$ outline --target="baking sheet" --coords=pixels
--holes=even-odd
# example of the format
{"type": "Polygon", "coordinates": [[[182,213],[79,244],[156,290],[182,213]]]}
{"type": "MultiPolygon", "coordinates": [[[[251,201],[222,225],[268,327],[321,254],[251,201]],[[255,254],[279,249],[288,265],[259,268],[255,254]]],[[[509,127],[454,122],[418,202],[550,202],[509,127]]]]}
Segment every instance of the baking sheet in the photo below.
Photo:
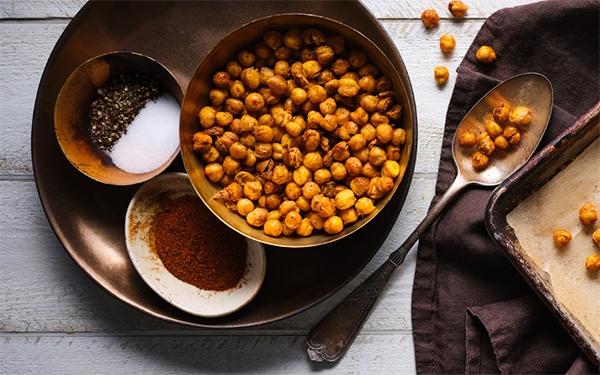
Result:
{"type": "Polygon", "coordinates": [[[511,226],[520,245],[519,250],[545,281],[561,309],[572,317],[579,330],[585,333],[594,343],[595,350],[600,352],[600,274],[587,271],[584,265],[587,256],[594,253],[600,253],[600,249],[594,245],[591,236],[594,229],[600,227],[600,223],[590,226],[583,226],[579,220],[578,210],[584,203],[591,202],[600,208],[600,138],[597,138],[572,162],[512,211],[507,217],[507,223],[511,226]],[[572,232],[573,238],[567,247],[558,249],[554,246],[552,237],[554,230],[564,228],[572,232]]]}

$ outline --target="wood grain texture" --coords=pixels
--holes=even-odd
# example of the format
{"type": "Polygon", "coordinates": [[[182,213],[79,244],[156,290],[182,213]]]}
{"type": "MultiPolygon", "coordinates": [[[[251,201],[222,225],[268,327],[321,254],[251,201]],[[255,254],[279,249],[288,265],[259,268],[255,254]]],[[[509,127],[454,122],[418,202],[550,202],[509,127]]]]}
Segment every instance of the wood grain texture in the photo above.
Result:
{"type": "Polygon", "coordinates": [[[36,373],[51,374],[86,374],[90,373],[109,374],[182,374],[186,373],[281,374],[296,374],[327,370],[342,374],[406,374],[413,371],[413,348],[411,335],[359,335],[344,359],[336,365],[310,363],[307,358],[303,336],[255,336],[241,337],[219,336],[206,337],[172,336],[149,337],[143,336],[82,336],[22,335],[4,334],[0,338],[4,360],[0,372],[8,374],[36,373]]]}
{"type": "MultiPolygon", "coordinates": [[[[24,19],[29,18],[64,18],[73,17],[86,2],[85,0],[0,0],[0,17],[5,19],[16,18],[24,19]]],[[[436,9],[440,16],[445,19],[452,17],[447,8],[448,0],[409,1],[387,0],[365,0],[364,3],[376,17],[384,19],[418,19],[422,11],[429,7],[436,9]]],[[[470,7],[466,18],[486,18],[499,8],[519,5],[529,2],[525,0],[463,0],[470,7]]]]}
{"type": "MultiPolygon", "coordinates": [[[[448,23],[434,31],[426,31],[419,20],[399,21],[383,21],[383,25],[391,36],[402,56],[409,72],[416,99],[419,125],[419,137],[416,168],[416,173],[430,174],[436,173],[437,169],[446,108],[452,91],[455,77],[454,72],[471,42],[481,25],[482,21],[472,20],[459,23],[448,23]],[[439,35],[444,32],[455,34],[457,41],[457,47],[451,55],[445,56],[440,52],[438,44],[439,35]],[[432,68],[439,63],[445,65],[451,70],[451,78],[444,88],[439,88],[433,80],[432,68]]],[[[37,87],[48,56],[68,21],[36,22],[26,22],[0,22],[0,33],[3,39],[0,45],[0,76],[11,78],[0,80],[0,123],[4,125],[0,135],[0,175],[32,175],[30,140],[31,121],[37,87]]]]}
{"type": "MultiPolygon", "coordinates": [[[[59,244],[48,224],[39,203],[34,184],[29,181],[0,181],[0,250],[2,257],[0,264],[0,284],[5,285],[0,291],[0,332],[95,332],[188,331],[187,327],[180,327],[147,317],[109,296],[80,271],[59,244]]],[[[304,333],[327,311],[358,284],[383,261],[388,253],[394,250],[416,225],[418,220],[425,215],[434,186],[434,180],[428,177],[415,179],[402,213],[385,244],[373,261],[345,288],[334,297],[303,314],[259,329],[261,331],[304,333]]],[[[410,305],[415,256],[412,255],[401,270],[394,275],[389,288],[383,294],[384,303],[377,306],[365,327],[366,332],[379,331],[411,332],[410,305]]],[[[235,330],[227,334],[237,334],[235,330]]]]}

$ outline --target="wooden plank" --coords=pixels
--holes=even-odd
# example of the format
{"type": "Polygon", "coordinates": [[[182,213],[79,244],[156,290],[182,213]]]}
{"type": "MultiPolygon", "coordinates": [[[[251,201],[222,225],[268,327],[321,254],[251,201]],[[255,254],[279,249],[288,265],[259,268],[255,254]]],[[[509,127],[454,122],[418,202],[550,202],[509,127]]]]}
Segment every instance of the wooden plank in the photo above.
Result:
{"type": "Polygon", "coordinates": [[[413,346],[411,335],[359,335],[347,354],[338,364],[316,364],[308,361],[303,336],[295,336],[212,337],[164,336],[160,337],[118,336],[46,336],[5,334],[0,337],[2,348],[2,373],[11,374],[33,373],[56,374],[143,374],[221,373],[242,374],[295,374],[326,370],[341,374],[404,374],[414,372],[413,346]]]}
{"type": "MultiPolygon", "coordinates": [[[[99,332],[186,331],[190,329],[175,326],[145,316],[111,297],[84,275],[61,247],[48,224],[40,206],[34,184],[29,181],[0,181],[0,252],[2,259],[0,263],[0,284],[5,285],[0,290],[0,332],[99,332]]],[[[402,213],[381,251],[362,273],[337,295],[307,312],[281,322],[259,329],[263,332],[285,332],[303,333],[380,264],[384,261],[386,255],[400,245],[427,210],[434,187],[434,177],[420,177],[415,179],[402,213]]],[[[365,327],[366,332],[381,331],[409,332],[411,328],[410,315],[410,306],[415,257],[412,253],[402,270],[395,274],[380,303],[373,312],[365,327]]],[[[228,334],[239,334],[241,331],[228,331],[228,334]]]]}
{"type": "MultiPolygon", "coordinates": [[[[438,30],[431,32],[426,31],[419,21],[383,21],[384,25],[393,39],[405,61],[414,89],[418,109],[419,131],[419,145],[416,173],[435,173],[437,169],[446,109],[453,88],[455,76],[454,71],[481,25],[482,21],[467,21],[463,23],[448,23],[438,30]],[[448,57],[442,56],[437,43],[441,32],[448,32],[456,35],[457,45],[455,52],[448,57]],[[432,77],[432,68],[437,64],[444,64],[451,70],[451,78],[447,85],[441,89],[437,87],[432,77]]],[[[9,78],[0,81],[0,123],[4,125],[0,135],[0,175],[12,174],[31,175],[30,136],[31,119],[37,86],[47,58],[55,42],[66,25],[66,21],[54,21],[52,22],[0,22],[0,33],[3,37],[3,41],[0,45],[0,76],[9,78]]]]}
{"type": "MultiPolygon", "coordinates": [[[[86,0],[0,0],[0,19],[21,18],[64,18],[73,17],[81,7],[85,4],[86,0]]],[[[430,0],[425,2],[406,0],[365,0],[364,3],[377,18],[410,19],[417,19],[425,8],[431,7],[437,10],[441,18],[450,18],[451,16],[447,9],[448,0],[430,0]]],[[[525,0],[487,0],[483,1],[463,0],[470,6],[467,18],[486,18],[499,8],[520,5],[531,1],[525,0]]]]}

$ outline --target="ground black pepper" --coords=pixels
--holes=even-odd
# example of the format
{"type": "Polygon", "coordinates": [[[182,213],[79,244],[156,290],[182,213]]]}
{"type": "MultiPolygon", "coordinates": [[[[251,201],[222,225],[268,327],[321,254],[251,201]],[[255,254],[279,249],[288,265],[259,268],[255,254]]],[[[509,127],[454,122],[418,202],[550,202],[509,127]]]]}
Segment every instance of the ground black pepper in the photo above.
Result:
{"type": "Polygon", "coordinates": [[[89,115],[90,127],[90,138],[93,144],[101,149],[109,151],[116,142],[126,131],[127,127],[147,102],[151,100],[155,101],[161,93],[158,83],[143,75],[136,74],[134,75],[119,75],[104,86],[97,89],[98,98],[92,102],[89,115]]]}

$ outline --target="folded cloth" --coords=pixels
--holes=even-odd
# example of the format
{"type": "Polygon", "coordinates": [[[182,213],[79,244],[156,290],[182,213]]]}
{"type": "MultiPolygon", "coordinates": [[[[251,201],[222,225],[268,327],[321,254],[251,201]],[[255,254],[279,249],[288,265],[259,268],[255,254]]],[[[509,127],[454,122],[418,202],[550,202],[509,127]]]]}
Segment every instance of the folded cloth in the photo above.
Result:
{"type": "MultiPolygon", "coordinates": [[[[483,222],[485,205],[492,190],[483,188],[469,188],[457,198],[420,241],[413,293],[412,312],[416,365],[419,373],[589,373],[594,369],[560,325],[488,236],[483,222]]],[[[451,153],[452,139],[457,126],[468,109],[495,84],[516,74],[533,71],[547,75],[554,87],[554,105],[551,122],[542,143],[546,144],[600,100],[599,85],[599,26],[600,2],[592,0],[542,2],[498,11],[486,20],[458,69],[458,76],[447,114],[434,204],[446,190],[456,174],[451,153]],[[482,45],[490,45],[497,51],[497,62],[485,65],[475,61],[475,51],[482,45]]]]}

